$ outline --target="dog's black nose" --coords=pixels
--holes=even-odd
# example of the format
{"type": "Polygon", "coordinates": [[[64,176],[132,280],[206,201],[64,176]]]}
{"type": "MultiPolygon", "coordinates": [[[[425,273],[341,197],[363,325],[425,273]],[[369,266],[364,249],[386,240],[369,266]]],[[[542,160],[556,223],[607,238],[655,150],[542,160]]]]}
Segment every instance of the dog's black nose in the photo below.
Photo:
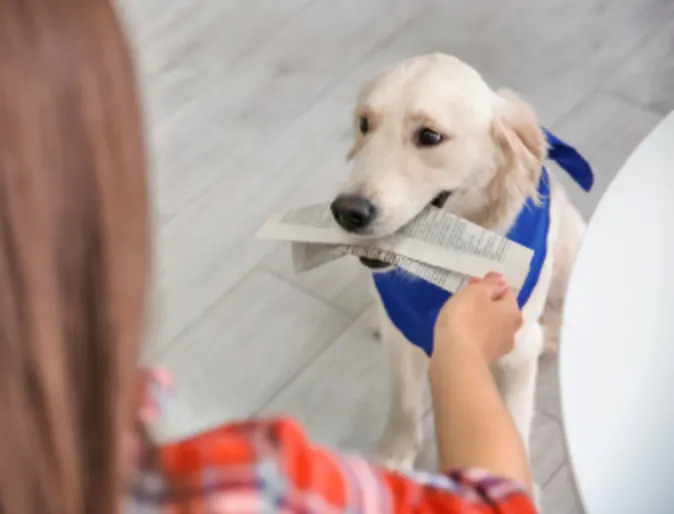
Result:
{"type": "Polygon", "coordinates": [[[360,195],[348,194],[346,195],[340,195],[331,203],[331,211],[337,223],[345,230],[349,232],[356,232],[363,229],[369,225],[375,217],[376,211],[375,206],[366,198],[360,195]]]}

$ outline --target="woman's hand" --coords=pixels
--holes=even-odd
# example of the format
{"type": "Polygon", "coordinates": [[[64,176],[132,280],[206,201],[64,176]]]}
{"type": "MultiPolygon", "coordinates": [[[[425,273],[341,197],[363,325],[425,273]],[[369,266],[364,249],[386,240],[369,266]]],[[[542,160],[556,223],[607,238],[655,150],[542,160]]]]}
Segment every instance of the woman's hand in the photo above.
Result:
{"type": "Polygon", "coordinates": [[[124,452],[125,472],[128,477],[132,477],[137,469],[148,456],[153,453],[153,443],[150,439],[148,429],[161,418],[166,398],[173,388],[172,377],[168,371],[160,367],[153,367],[140,370],[138,380],[136,406],[137,410],[131,426],[124,439],[124,452]]]}
{"type": "Polygon", "coordinates": [[[443,307],[436,322],[433,361],[440,354],[450,349],[477,350],[489,364],[513,350],[515,334],[522,324],[522,318],[515,295],[501,275],[490,273],[482,280],[474,279],[462,290],[451,298],[443,307]]]}

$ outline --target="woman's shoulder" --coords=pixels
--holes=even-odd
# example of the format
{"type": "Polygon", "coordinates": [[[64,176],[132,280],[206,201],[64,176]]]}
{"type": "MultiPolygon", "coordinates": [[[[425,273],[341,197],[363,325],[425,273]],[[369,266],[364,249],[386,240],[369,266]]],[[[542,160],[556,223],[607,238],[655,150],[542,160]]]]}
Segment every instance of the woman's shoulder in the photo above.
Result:
{"type": "Polygon", "coordinates": [[[251,420],[227,424],[183,440],[164,445],[160,450],[161,467],[166,474],[173,477],[184,477],[191,474],[224,467],[229,468],[256,464],[260,461],[281,461],[293,453],[294,448],[306,444],[305,436],[299,425],[290,418],[274,418],[268,419],[251,420]]]}
{"type": "Polygon", "coordinates": [[[132,501],[159,504],[174,508],[188,506],[210,512],[257,512],[261,506],[275,505],[289,512],[315,511],[328,513],[437,512],[498,512],[527,513],[536,511],[521,486],[473,469],[447,474],[402,474],[378,468],[360,457],[342,455],[312,444],[300,426],[292,419],[282,417],[228,424],[181,441],[170,443],[154,450],[154,458],[146,459],[138,471],[132,492],[132,501]]]}

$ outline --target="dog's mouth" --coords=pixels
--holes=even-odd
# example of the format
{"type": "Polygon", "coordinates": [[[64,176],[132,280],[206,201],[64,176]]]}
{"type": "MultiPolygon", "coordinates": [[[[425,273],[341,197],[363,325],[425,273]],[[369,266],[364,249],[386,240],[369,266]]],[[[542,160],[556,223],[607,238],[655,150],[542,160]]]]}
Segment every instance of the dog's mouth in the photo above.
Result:
{"type": "Polygon", "coordinates": [[[362,264],[367,267],[373,270],[379,270],[387,268],[392,265],[386,262],[374,259],[363,257],[358,258],[362,264]]]}
{"type": "MultiPolygon", "coordinates": [[[[373,270],[382,270],[391,267],[389,263],[382,261],[363,257],[358,258],[362,264],[367,267],[373,270]]],[[[429,204],[435,207],[440,208],[444,207],[445,204],[451,195],[453,191],[443,191],[435,196],[429,204]]]]}
{"type": "Polygon", "coordinates": [[[451,195],[453,191],[444,191],[440,193],[429,203],[432,205],[438,208],[442,208],[445,204],[451,195]]]}

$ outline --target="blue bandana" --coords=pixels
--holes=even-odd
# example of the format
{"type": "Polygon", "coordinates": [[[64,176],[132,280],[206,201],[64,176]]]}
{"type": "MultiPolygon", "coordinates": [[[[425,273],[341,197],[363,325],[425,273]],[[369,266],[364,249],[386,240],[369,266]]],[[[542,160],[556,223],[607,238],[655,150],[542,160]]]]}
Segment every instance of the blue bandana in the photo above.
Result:
{"type": "MultiPolygon", "coordinates": [[[[386,273],[374,273],[374,281],[386,311],[393,324],[404,334],[407,339],[424,350],[429,356],[432,352],[434,327],[439,311],[451,295],[448,291],[420,279],[412,278],[403,271],[394,270],[386,273]]],[[[537,191],[541,202],[537,205],[531,197],[526,200],[514,224],[507,234],[507,238],[534,251],[529,273],[518,296],[518,302],[521,307],[525,305],[538,281],[547,252],[547,236],[550,220],[550,186],[548,172],[543,168],[537,191]]],[[[586,160],[573,148],[545,130],[549,146],[548,156],[569,173],[572,178],[586,191],[590,191],[594,180],[591,168],[586,160]]]]}

